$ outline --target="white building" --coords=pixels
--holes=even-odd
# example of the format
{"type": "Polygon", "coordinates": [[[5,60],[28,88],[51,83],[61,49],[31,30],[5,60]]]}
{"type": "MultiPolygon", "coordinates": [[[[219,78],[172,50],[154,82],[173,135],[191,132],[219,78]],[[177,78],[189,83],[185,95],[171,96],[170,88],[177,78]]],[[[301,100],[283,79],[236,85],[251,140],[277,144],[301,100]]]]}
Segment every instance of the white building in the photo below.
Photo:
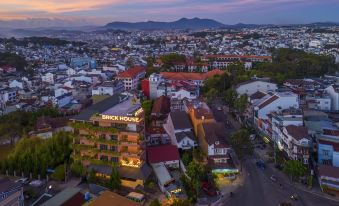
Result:
{"type": "Polygon", "coordinates": [[[276,83],[272,83],[260,80],[251,80],[237,85],[236,87],[236,91],[238,94],[239,95],[247,94],[247,96],[250,96],[258,91],[265,92],[265,93],[269,92],[273,92],[277,90],[277,85],[276,83]]]}
{"type": "Polygon", "coordinates": [[[49,72],[47,73],[42,76],[42,82],[49,83],[50,84],[54,84],[54,74],[49,72]]]}
{"type": "Polygon", "coordinates": [[[124,91],[124,85],[122,81],[117,80],[115,81],[107,81],[98,86],[92,90],[92,95],[108,95],[112,96],[115,94],[120,93],[124,91]]]}
{"type": "Polygon", "coordinates": [[[328,87],[325,90],[330,97],[331,99],[332,104],[331,105],[331,110],[339,110],[339,85],[332,85],[328,87]]]}
{"type": "Polygon", "coordinates": [[[119,73],[117,79],[122,80],[124,83],[125,90],[133,90],[137,89],[138,85],[140,84],[140,80],[144,77],[146,73],[144,68],[140,67],[133,67],[123,72],[119,73]]]}
{"type": "Polygon", "coordinates": [[[14,80],[10,82],[9,85],[10,88],[18,88],[23,89],[23,83],[16,80],[14,80]]]}
{"type": "Polygon", "coordinates": [[[290,125],[283,128],[283,136],[282,141],[283,149],[287,154],[289,158],[294,160],[298,160],[304,163],[304,164],[308,164],[310,155],[311,141],[311,139],[308,133],[307,127],[301,126],[290,125]]]}
{"type": "Polygon", "coordinates": [[[265,119],[266,121],[268,118],[268,114],[272,112],[284,109],[293,108],[299,108],[299,99],[298,95],[290,92],[279,92],[281,93],[276,93],[267,99],[265,99],[254,107],[254,125],[258,125],[263,123],[261,121],[265,119]]]}
{"type": "Polygon", "coordinates": [[[169,114],[166,122],[163,126],[165,130],[171,139],[172,144],[177,146],[180,149],[190,149],[197,146],[196,138],[195,137],[193,133],[193,127],[190,121],[186,112],[182,111],[174,111],[169,114]]]}

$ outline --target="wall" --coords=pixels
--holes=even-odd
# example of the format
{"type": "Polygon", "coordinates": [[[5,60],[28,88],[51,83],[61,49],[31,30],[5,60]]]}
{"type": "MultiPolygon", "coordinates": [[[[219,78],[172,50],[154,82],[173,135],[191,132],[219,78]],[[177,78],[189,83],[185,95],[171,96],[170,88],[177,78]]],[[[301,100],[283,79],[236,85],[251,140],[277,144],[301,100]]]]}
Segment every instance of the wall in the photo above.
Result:
{"type": "Polygon", "coordinates": [[[260,81],[256,81],[243,85],[239,86],[236,90],[239,95],[246,94],[249,96],[253,94],[258,91],[268,92],[269,91],[275,91],[277,90],[277,86],[276,84],[260,81]]]}
{"type": "Polygon", "coordinates": [[[318,144],[318,163],[321,164],[322,164],[322,160],[333,159],[333,146],[331,145],[318,144]],[[328,150],[329,152],[328,151],[328,156],[324,156],[323,151],[324,150],[328,150]]]}

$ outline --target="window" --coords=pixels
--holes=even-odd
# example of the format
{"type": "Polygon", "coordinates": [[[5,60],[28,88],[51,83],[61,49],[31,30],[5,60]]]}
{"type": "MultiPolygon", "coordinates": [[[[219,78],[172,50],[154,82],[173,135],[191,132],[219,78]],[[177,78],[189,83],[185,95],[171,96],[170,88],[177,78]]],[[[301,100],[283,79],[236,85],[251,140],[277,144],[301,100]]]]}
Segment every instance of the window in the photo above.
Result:
{"type": "Polygon", "coordinates": [[[100,145],[100,150],[107,150],[108,149],[107,145],[101,144],[100,145]]]}
{"type": "Polygon", "coordinates": [[[111,146],[110,149],[112,151],[117,151],[117,147],[115,146],[111,146]]]}
{"type": "Polygon", "coordinates": [[[102,155],[100,156],[100,160],[107,161],[108,161],[108,156],[102,155]]]}
{"type": "Polygon", "coordinates": [[[111,161],[114,162],[118,162],[119,160],[119,158],[117,157],[111,157],[111,161]]]}
{"type": "Polygon", "coordinates": [[[329,150],[323,150],[323,156],[329,156],[329,150]]]}
{"type": "Polygon", "coordinates": [[[110,135],[110,139],[113,141],[114,141],[118,140],[118,136],[116,135],[110,135]]]}

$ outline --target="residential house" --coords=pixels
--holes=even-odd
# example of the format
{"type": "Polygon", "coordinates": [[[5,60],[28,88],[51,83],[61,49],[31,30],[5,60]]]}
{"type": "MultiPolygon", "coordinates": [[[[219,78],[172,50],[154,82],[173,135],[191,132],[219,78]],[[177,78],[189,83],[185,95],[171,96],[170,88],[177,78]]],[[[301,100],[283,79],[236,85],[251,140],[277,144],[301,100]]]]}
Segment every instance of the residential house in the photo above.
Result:
{"type": "Polygon", "coordinates": [[[245,95],[250,96],[258,91],[266,93],[271,92],[275,92],[277,89],[277,85],[276,83],[272,83],[267,81],[259,80],[253,79],[255,80],[252,80],[238,84],[235,89],[238,95],[242,95],[247,94],[245,95]]]}
{"type": "Polygon", "coordinates": [[[304,163],[304,164],[308,164],[309,162],[310,155],[312,144],[312,140],[310,136],[306,127],[302,126],[288,125],[283,128],[283,134],[282,141],[283,149],[287,154],[289,158],[294,160],[298,160],[304,163]]]}
{"type": "Polygon", "coordinates": [[[267,99],[265,98],[254,107],[254,125],[259,128],[262,127],[263,121],[267,121],[269,119],[268,114],[275,111],[285,109],[291,108],[291,107],[295,108],[299,108],[299,100],[298,95],[290,92],[278,92],[280,93],[276,93],[268,98],[267,99]]]}
{"type": "Polygon", "coordinates": [[[73,130],[68,124],[68,118],[58,117],[57,118],[45,117],[44,116],[37,119],[36,126],[34,133],[34,135],[45,139],[53,136],[53,134],[62,131],[69,132],[73,132],[73,130]]]}
{"type": "Polygon", "coordinates": [[[320,167],[319,165],[318,176],[318,180],[322,190],[326,190],[326,192],[337,191],[339,190],[339,167],[335,167],[328,165],[321,165],[320,167]]]}
{"type": "Polygon", "coordinates": [[[54,84],[54,74],[50,72],[49,72],[45,73],[45,74],[41,76],[42,82],[50,84],[54,84]]]}
{"type": "Polygon", "coordinates": [[[124,84],[125,90],[133,90],[137,89],[138,85],[139,85],[142,78],[144,78],[146,71],[145,73],[145,68],[139,66],[135,66],[135,67],[129,69],[125,71],[118,74],[117,78],[118,80],[122,80],[124,84]]]}
{"type": "Polygon", "coordinates": [[[108,95],[113,96],[111,95],[117,94],[123,92],[125,88],[124,89],[124,84],[122,81],[118,80],[113,80],[115,81],[106,81],[99,85],[95,88],[92,89],[92,95],[108,95]]]}
{"type": "Polygon", "coordinates": [[[212,172],[217,173],[234,173],[238,172],[233,163],[232,159],[230,155],[231,147],[227,142],[227,133],[225,127],[223,123],[210,122],[206,122],[199,125],[198,129],[198,133],[199,145],[202,150],[207,156],[209,165],[212,169],[212,172]]]}
{"type": "Polygon", "coordinates": [[[172,111],[168,116],[167,121],[163,126],[166,132],[167,132],[171,139],[171,143],[175,145],[180,149],[190,149],[196,146],[197,144],[196,140],[192,131],[193,129],[192,125],[186,112],[182,111],[172,111]]]}
{"type": "Polygon", "coordinates": [[[157,127],[162,127],[162,126],[165,122],[167,118],[167,117],[171,110],[170,107],[170,98],[166,96],[161,96],[154,101],[151,113],[151,116],[152,126],[157,127]]]}

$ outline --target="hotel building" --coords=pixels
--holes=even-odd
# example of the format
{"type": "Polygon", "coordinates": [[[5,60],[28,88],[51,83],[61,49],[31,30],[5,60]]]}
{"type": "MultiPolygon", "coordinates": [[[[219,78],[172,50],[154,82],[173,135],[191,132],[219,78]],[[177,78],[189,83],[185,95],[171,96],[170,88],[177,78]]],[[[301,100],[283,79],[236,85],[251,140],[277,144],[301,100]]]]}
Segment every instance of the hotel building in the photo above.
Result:
{"type": "Polygon", "coordinates": [[[89,170],[94,169],[98,175],[107,177],[111,174],[112,166],[116,166],[120,174],[123,186],[134,187],[143,184],[149,175],[151,170],[144,162],[145,162],[144,123],[144,113],[139,102],[134,97],[129,94],[116,94],[84,110],[77,116],[71,118],[71,124],[77,137],[74,143],[73,159],[81,161],[89,170]]]}

